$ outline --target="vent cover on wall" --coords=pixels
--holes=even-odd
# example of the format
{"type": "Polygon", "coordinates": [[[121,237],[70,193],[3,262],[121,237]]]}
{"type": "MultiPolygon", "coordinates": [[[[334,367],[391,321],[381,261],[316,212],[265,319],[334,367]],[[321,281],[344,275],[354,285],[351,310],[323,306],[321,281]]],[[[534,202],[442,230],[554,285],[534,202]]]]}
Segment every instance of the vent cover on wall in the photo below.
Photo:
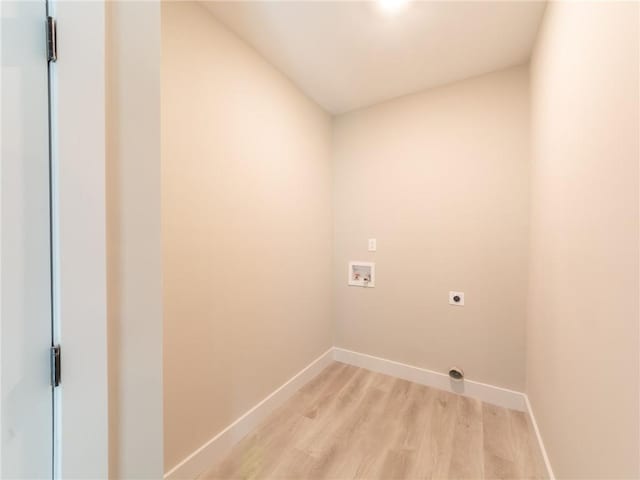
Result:
{"type": "Polygon", "coordinates": [[[462,369],[455,367],[451,367],[449,370],[449,375],[451,379],[458,382],[463,380],[464,378],[464,373],[462,369]]]}

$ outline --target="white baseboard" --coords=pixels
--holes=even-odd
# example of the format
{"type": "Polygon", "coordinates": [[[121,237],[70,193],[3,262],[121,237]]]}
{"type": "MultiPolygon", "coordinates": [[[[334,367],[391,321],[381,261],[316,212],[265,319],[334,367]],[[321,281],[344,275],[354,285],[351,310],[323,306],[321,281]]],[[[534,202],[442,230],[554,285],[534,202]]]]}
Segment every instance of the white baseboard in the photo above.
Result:
{"type": "Polygon", "coordinates": [[[544,443],[535,418],[532,407],[529,400],[528,396],[525,395],[526,406],[532,424],[535,432],[540,451],[544,461],[547,472],[547,478],[550,480],[555,480],[555,476],[551,466],[551,464],[545,448],[544,443]]]}
{"type": "Polygon", "coordinates": [[[164,475],[164,480],[192,480],[223,458],[235,444],[254,429],[270,414],[287,400],[298,390],[312,379],[335,360],[344,363],[458,394],[475,398],[499,406],[529,413],[550,480],[555,480],[544,445],[527,396],[523,393],[469,380],[460,383],[451,381],[447,375],[437,372],[381,358],[336,347],[332,347],[268,396],[207,442],[175,466],[164,475]]]}
{"type": "Polygon", "coordinates": [[[475,398],[498,406],[528,413],[531,420],[541,454],[543,458],[548,480],[556,480],[529,400],[526,394],[519,392],[478,382],[467,380],[460,383],[451,381],[448,376],[441,373],[362,353],[350,351],[342,348],[334,347],[334,360],[370,370],[450,392],[475,398]]]}
{"type": "Polygon", "coordinates": [[[326,367],[333,362],[333,349],[332,347],[306,367],[227,427],[175,466],[164,475],[165,480],[175,480],[194,479],[221,459],[228,453],[235,444],[254,429],[270,414],[290,398],[293,394],[317,375],[326,367]]]}
{"type": "Polygon", "coordinates": [[[465,379],[463,382],[453,382],[448,375],[418,367],[340,348],[334,346],[334,360],[380,373],[400,378],[420,384],[462,395],[475,398],[498,406],[525,412],[527,411],[526,399],[523,393],[465,379]]]}

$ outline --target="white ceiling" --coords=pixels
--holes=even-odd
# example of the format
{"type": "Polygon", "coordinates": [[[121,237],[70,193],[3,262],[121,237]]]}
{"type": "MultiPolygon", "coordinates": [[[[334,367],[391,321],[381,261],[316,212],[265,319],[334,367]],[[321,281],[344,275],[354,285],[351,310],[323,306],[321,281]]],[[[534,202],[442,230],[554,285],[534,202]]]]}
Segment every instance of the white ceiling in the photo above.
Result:
{"type": "Polygon", "coordinates": [[[545,6],[545,2],[503,1],[495,2],[473,1],[410,2],[401,12],[386,15],[376,2],[330,1],[239,1],[231,2],[209,1],[204,3],[217,19],[255,48],[269,61],[298,85],[306,94],[331,113],[341,113],[421,90],[523,63],[528,61],[545,6]]]}

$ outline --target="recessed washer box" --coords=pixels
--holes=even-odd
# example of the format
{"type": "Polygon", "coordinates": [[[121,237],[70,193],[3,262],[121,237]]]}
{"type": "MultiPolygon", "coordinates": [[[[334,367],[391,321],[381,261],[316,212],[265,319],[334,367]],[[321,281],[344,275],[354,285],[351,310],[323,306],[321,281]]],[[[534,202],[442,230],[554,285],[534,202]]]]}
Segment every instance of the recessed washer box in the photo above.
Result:
{"type": "Polygon", "coordinates": [[[349,262],[348,281],[348,285],[352,286],[367,287],[371,288],[375,286],[375,263],[371,262],[351,261],[353,262],[349,262]]]}

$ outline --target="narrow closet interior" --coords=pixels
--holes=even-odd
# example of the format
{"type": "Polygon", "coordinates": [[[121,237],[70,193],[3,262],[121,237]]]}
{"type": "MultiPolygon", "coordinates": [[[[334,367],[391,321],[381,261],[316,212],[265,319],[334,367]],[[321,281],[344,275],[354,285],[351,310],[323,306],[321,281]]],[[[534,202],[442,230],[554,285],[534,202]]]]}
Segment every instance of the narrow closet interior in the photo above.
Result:
{"type": "Polygon", "coordinates": [[[449,2],[383,0],[368,2],[163,2],[161,6],[161,167],[164,478],[416,479],[420,478],[630,478],[639,475],[638,442],[638,4],[618,2],[449,2]]]}

